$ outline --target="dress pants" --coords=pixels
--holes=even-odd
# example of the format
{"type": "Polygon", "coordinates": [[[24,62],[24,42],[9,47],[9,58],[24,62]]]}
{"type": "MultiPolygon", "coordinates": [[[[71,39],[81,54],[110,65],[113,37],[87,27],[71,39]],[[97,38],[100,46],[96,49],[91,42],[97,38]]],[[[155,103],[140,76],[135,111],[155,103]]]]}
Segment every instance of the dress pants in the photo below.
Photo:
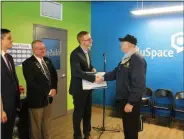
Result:
{"type": "Polygon", "coordinates": [[[91,114],[92,98],[92,91],[86,90],[85,91],[79,92],[73,95],[74,112],[73,113],[73,125],[74,135],[74,139],[77,139],[82,137],[80,125],[82,120],[83,120],[83,133],[86,137],[90,135],[91,129],[91,114]]]}
{"type": "Polygon", "coordinates": [[[31,124],[31,139],[51,139],[50,129],[51,123],[52,104],[47,104],[49,105],[43,108],[39,108],[29,109],[29,112],[31,124]]]}
{"type": "Polygon", "coordinates": [[[6,123],[2,124],[4,123],[1,123],[1,139],[12,139],[13,129],[15,121],[16,112],[16,108],[11,109],[13,110],[9,109],[9,110],[4,109],[5,113],[6,111],[7,119],[8,119],[6,123]]]}
{"type": "Polygon", "coordinates": [[[139,124],[140,110],[140,105],[141,101],[137,102],[134,106],[132,112],[126,113],[124,110],[126,103],[127,105],[128,100],[120,100],[119,103],[120,112],[122,119],[123,123],[124,133],[125,139],[138,139],[139,124]]]}

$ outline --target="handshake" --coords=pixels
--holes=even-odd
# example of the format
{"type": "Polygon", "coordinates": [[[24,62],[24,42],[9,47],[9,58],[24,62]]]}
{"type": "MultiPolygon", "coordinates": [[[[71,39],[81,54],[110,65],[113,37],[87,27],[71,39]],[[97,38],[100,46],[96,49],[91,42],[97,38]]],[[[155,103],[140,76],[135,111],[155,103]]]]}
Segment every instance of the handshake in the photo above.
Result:
{"type": "Polygon", "coordinates": [[[95,79],[95,83],[101,84],[100,83],[104,82],[104,77],[101,76],[103,75],[100,75],[96,74],[95,77],[96,75],[95,79]]]}

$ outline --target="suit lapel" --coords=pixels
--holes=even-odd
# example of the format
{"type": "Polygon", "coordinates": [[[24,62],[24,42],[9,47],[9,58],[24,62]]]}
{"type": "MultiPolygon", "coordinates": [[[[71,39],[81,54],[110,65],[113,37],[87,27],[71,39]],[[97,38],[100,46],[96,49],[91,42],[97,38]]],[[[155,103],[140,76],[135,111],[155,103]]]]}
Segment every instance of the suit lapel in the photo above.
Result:
{"type": "MultiPolygon", "coordinates": [[[[84,60],[86,64],[87,65],[88,65],[86,55],[85,56],[84,52],[80,46],[79,47],[79,51],[81,55],[82,55],[85,60],[84,60]]],[[[89,53],[88,54],[89,56],[89,53]]],[[[89,58],[90,60],[90,57],[89,58]]]]}
{"type": "Polygon", "coordinates": [[[8,68],[6,63],[3,58],[1,54],[1,59],[2,67],[4,67],[6,72],[7,72],[8,75],[12,78],[11,74],[8,68]]]}
{"type": "Polygon", "coordinates": [[[86,60],[87,60],[84,52],[82,48],[79,46],[79,52],[83,55],[86,60]]]}
{"type": "Polygon", "coordinates": [[[44,71],[41,65],[37,59],[36,60],[35,56],[32,56],[31,58],[37,69],[38,70],[40,70],[45,77],[44,71]]]}

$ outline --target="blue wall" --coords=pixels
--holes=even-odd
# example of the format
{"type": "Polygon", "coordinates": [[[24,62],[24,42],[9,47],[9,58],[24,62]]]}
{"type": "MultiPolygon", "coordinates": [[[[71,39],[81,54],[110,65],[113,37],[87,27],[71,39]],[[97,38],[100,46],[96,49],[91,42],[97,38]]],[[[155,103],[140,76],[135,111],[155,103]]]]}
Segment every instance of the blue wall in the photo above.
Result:
{"type": "MultiPolygon", "coordinates": [[[[143,53],[147,48],[147,52],[142,55],[144,55],[148,65],[147,74],[147,87],[151,87],[154,91],[159,88],[163,88],[170,89],[174,95],[177,91],[184,90],[184,84],[183,77],[184,73],[183,64],[183,51],[178,53],[177,54],[176,49],[171,47],[171,36],[179,32],[183,32],[184,28],[183,27],[183,14],[181,13],[174,14],[156,15],[144,16],[138,17],[131,15],[130,11],[141,7],[141,3],[139,2],[92,2],[91,13],[91,28],[93,40],[92,55],[92,60],[93,64],[97,69],[99,71],[103,71],[103,53],[107,53],[107,71],[113,70],[121,60],[124,54],[120,51],[120,43],[118,40],[119,37],[123,37],[127,34],[131,34],[138,38],[138,46],[143,53]],[[161,52],[166,54],[161,58],[161,52]],[[154,56],[157,52],[158,56],[154,56]],[[151,52],[154,55],[150,55],[151,52]]],[[[115,81],[108,83],[108,88],[106,92],[106,105],[113,105],[115,101],[115,81]]],[[[153,7],[164,7],[164,6],[184,4],[180,2],[144,2],[144,8],[153,7]]],[[[93,104],[102,104],[102,90],[98,90],[93,92],[93,104]]],[[[183,47],[181,40],[182,35],[178,35],[178,47],[183,47]]],[[[174,42],[176,45],[176,37],[174,42]]]]}

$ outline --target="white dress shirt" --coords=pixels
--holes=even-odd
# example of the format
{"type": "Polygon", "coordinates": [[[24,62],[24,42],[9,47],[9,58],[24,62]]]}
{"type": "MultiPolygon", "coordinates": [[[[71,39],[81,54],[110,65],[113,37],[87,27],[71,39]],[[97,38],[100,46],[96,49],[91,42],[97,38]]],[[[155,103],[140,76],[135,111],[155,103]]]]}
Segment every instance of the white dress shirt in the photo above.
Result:
{"type": "MultiPolygon", "coordinates": [[[[35,57],[38,61],[42,67],[43,71],[44,69],[42,63],[42,59],[44,62],[43,58],[40,58],[34,55],[35,57]]],[[[45,71],[44,70],[44,72],[45,72],[45,71]]]]}

